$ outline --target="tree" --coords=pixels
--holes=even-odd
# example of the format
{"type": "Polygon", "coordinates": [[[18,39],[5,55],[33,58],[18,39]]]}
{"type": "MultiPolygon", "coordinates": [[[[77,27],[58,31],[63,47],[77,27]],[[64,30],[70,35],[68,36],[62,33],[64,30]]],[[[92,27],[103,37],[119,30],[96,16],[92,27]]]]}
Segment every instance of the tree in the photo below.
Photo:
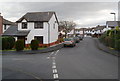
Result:
{"type": "Polygon", "coordinates": [[[75,22],[71,21],[60,21],[59,24],[59,31],[62,31],[62,29],[64,33],[65,31],[65,38],[67,34],[68,33],[73,29],[75,28],[76,24],[75,22]]]}

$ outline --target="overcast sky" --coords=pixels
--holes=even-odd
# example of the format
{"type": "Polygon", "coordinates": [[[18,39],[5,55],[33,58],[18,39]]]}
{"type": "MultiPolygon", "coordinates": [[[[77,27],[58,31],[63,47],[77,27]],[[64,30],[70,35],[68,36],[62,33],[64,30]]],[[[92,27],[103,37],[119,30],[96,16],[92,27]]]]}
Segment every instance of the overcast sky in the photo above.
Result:
{"type": "Polygon", "coordinates": [[[63,2],[65,3],[61,2],[1,2],[0,5],[0,11],[4,17],[4,18],[12,21],[16,21],[26,13],[29,12],[36,12],[51,11],[55,11],[57,15],[59,21],[63,20],[74,21],[77,25],[77,27],[92,27],[98,25],[105,25],[106,21],[110,21],[114,20],[114,15],[109,13],[114,12],[117,14],[118,12],[118,2],[63,2]]]}

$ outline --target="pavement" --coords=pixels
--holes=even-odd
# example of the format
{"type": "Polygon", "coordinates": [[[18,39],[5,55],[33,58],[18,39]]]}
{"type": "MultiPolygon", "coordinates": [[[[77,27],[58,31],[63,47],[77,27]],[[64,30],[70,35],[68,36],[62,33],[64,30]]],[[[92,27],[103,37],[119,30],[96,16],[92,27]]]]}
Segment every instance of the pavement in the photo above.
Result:
{"type": "Polygon", "coordinates": [[[99,38],[93,38],[98,49],[102,50],[103,51],[116,56],[120,56],[120,51],[114,50],[115,49],[110,49],[110,48],[106,46],[97,39],[99,38]]]}
{"type": "MultiPolygon", "coordinates": [[[[112,55],[97,48],[95,42],[93,38],[89,37],[85,37],[84,40],[79,43],[77,43],[76,47],[67,47],[51,52],[46,53],[30,54],[7,54],[2,56],[2,67],[3,71],[2,78],[5,79],[36,79],[42,81],[47,81],[44,79],[51,79],[55,81],[58,81],[64,79],[72,79],[72,80],[76,79],[113,79],[115,81],[114,79],[119,79],[118,78],[118,57],[112,55]]],[[[91,80],[94,81],[98,81],[96,80],[91,80]]],[[[85,80],[81,80],[83,81],[85,80]]],[[[110,81],[112,80],[109,80],[110,81]]]]}

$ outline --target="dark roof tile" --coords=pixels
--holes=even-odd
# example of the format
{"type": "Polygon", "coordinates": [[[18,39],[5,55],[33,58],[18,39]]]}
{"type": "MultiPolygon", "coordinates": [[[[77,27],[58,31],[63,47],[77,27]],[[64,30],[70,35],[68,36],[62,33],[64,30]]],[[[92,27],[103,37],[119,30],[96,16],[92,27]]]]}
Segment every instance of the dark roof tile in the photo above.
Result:
{"type": "MultiPolygon", "coordinates": [[[[27,13],[16,22],[20,22],[24,19],[28,21],[29,22],[33,21],[33,22],[37,21],[41,21],[41,22],[45,21],[49,21],[53,14],[55,14],[55,16],[56,16],[55,12],[31,12],[27,13]]],[[[55,18],[57,19],[57,17],[55,18]]],[[[57,21],[58,21],[59,20],[57,20],[57,21]]]]}

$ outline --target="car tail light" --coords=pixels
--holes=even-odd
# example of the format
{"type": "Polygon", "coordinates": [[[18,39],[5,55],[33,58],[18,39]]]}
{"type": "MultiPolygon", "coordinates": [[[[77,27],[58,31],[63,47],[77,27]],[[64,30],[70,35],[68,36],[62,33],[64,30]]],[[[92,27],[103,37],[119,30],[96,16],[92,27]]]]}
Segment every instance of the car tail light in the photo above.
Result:
{"type": "Polygon", "coordinates": [[[73,42],[72,40],[71,42],[73,42]]]}

